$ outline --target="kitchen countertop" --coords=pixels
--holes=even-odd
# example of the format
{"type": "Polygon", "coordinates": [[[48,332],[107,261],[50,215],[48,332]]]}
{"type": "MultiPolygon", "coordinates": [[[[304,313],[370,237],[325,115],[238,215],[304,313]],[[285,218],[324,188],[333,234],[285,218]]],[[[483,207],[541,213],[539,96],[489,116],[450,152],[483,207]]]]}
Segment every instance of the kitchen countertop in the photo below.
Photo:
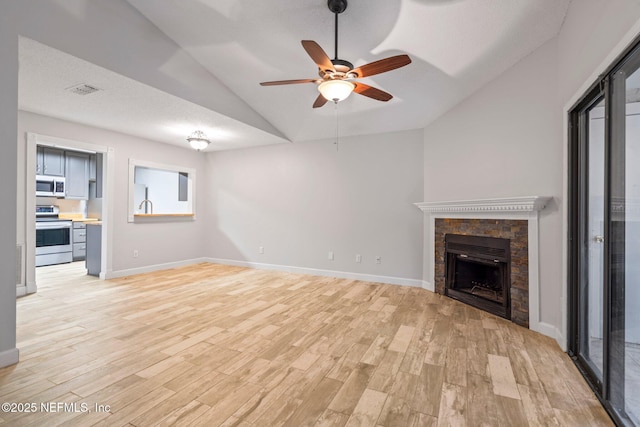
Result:
{"type": "Polygon", "coordinates": [[[134,214],[134,217],[191,217],[195,215],[192,213],[182,213],[168,214],[170,213],[164,214],[144,214],[140,213],[138,214],[134,214]]]}
{"type": "Polygon", "coordinates": [[[78,213],[79,214],[73,213],[61,213],[58,215],[59,219],[64,219],[71,220],[74,222],[91,222],[100,221],[100,219],[98,218],[91,218],[83,217],[83,215],[78,213]]]}

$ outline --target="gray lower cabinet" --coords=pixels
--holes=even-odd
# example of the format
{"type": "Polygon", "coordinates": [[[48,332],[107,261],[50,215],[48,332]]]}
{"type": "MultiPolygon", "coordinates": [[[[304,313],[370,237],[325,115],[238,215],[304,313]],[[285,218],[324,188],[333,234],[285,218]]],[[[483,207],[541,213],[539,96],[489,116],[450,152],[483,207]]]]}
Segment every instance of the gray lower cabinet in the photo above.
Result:
{"type": "Polygon", "coordinates": [[[73,222],[73,234],[72,238],[73,246],[73,260],[76,261],[80,260],[84,260],[86,256],[86,224],[82,222],[73,222]]]}
{"type": "Polygon", "coordinates": [[[101,269],[101,224],[86,223],[86,266],[88,275],[99,276],[101,269]]]}

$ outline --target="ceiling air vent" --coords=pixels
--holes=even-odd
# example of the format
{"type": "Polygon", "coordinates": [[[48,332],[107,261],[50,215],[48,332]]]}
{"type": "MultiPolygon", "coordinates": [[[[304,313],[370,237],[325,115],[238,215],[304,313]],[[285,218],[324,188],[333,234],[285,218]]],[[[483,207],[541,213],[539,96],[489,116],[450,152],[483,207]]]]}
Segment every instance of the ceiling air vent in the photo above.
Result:
{"type": "Polygon", "coordinates": [[[97,88],[97,87],[86,84],[80,84],[75,86],[74,86],[64,89],[72,93],[80,95],[87,95],[98,91],[102,89],[97,88]]]}

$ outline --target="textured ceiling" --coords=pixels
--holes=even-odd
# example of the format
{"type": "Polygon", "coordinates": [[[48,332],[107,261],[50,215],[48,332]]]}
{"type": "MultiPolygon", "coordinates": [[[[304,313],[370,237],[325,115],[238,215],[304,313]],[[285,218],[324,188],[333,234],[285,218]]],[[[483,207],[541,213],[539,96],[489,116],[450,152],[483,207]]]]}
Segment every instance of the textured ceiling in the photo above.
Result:
{"type": "MultiPolygon", "coordinates": [[[[339,16],[339,57],[358,66],[390,56],[405,53],[414,61],[406,67],[360,80],[390,93],[395,97],[386,103],[355,94],[335,106],[331,102],[318,109],[310,108],[318,94],[315,83],[262,87],[258,82],[317,77],[317,68],[299,43],[304,39],[316,40],[330,57],[334,57],[334,15],[330,13],[325,0],[128,0],[134,13],[141,13],[227,87],[293,142],[331,138],[338,132],[342,136],[379,133],[420,128],[425,126],[556,35],[561,28],[570,0],[349,0],[348,9],[339,16]]],[[[217,141],[209,150],[226,149],[285,142],[285,140],[79,59],[21,37],[19,107],[25,110],[179,145],[194,128],[201,128],[217,141]],[[79,83],[93,84],[104,90],[84,97],[67,93],[64,89],[79,83]]]]}
{"type": "Polygon", "coordinates": [[[287,141],[187,101],[31,40],[21,37],[19,43],[19,109],[137,136],[180,146],[187,147],[186,137],[197,129],[204,131],[212,142],[207,151],[240,148],[285,142],[287,141]],[[86,95],[78,95],[64,90],[83,83],[98,87],[99,91],[86,95]]]}

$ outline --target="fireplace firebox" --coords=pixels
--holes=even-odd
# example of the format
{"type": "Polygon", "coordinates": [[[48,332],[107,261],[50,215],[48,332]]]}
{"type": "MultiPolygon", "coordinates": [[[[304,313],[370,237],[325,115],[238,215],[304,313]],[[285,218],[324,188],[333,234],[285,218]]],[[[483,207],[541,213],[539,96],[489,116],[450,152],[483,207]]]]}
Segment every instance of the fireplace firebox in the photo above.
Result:
{"type": "Polygon", "coordinates": [[[445,234],[445,295],[499,316],[510,319],[510,239],[467,235],[445,234]]]}

